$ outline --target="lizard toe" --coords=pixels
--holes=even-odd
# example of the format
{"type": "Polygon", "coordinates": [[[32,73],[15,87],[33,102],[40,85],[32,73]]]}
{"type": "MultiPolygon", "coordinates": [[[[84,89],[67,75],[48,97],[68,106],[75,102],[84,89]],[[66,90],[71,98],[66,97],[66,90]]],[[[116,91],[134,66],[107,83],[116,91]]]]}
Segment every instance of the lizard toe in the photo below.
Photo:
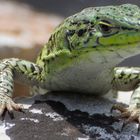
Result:
{"type": "Polygon", "coordinates": [[[122,113],[118,116],[115,117],[120,118],[126,118],[126,119],[123,123],[121,130],[122,132],[124,128],[127,124],[128,124],[132,122],[137,122],[138,124],[138,130],[137,130],[139,134],[140,128],[140,108],[132,107],[127,108],[122,105],[118,104],[114,104],[116,105],[113,105],[112,110],[117,110],[121,112],[122,113]]]}
{"type": "MultiPolygon", "coordinates": [[[[124,121],[122,126],[121,131],[123,131],[124,127],[128,124],[135,121],[139,121],[138,120],[140,116],[139,116],[136,114],[132,113],[131,115],[130,111],[128,116],[124,116],[127,117],[128,117],[128,119],[124,121]]],[[[140,121],[138,124],[138,130],[137,128],[138,133],[137,131],[138,134],[140,127],[140,121]]]]}
{"type": "Polygon", "coordinates": [[[1,117],[3,113],[4,113],[6,106],[5,102],[1,102],[0,107],[0,115],[1,117]]]}
{"type": "Polygon", "coordinates": [[[7,102],[9,103],[6,103],[6,107],[9,113],[10,111],[10,113],[13,112],[13,108],[11,104],[11,102],[7,102]]]}
{"type": "Polygon", "coordinates": [[[125,118],[130,116],[130,112],[128,111],[124,112],[123,112],[117,117],[120,118],[125,118]]]}
{"type": "Polygon", "coordinates": [[[124,122],[128,123],[133,121],[137,121],[138,123],[138,118],[140,120],[139,116],[140,118],[140,108],[133,108],[131,107],[127,108],[129,107],[124,107],[124,106],[119,104],[115,104],[115,106],[114,104],[111,110],[117,110],[121,112],[122,113],[118,116],[116,117],[121,118],[129,118],[124,122]]]}
{"type": "Polygon", "coordinates": [[[132,114],[134,115],[131,114],[126,121],[126,124],[130,123],[134,121],[137,121],[138,119],[138,118],[137,114],[132,114]]]}
{"type": "Polygon", "coordinates": [[[5,112],[8,111],[8,115],[9,114],[11,118],[14,118],[13,112],[14,110],[17,111],[23,112],[23,106],[19,104],[17,104],[12,100],[13,99],[5,95],[0,95],[0,99],[3,99],[1,100],[0,101],[0,117],[1,115],[3,119],[5,116],[5,112]]]}
{"type": "Polygon", "coordinates": [[[114,104],[111,109],[110,111],[113,112],[115,110],[119,110],[121,112],[127,112],[129,110],[121,104],[114,104]]]}
{"type": "Polygon", "coordinates": [[[22,111],[24,108],[22,104],[16,104],[16,103],[12,101],[11,106],[12,104],[13,109],[17,111],[22,111]]]}
{"type": "Polygon", "coordinates": [[[15,118],[14,117],[13,110],[14,112],[13,106],[12,108],[11,102],[9,102],[6,104],[6,108],[11,119],[15,118]]]}

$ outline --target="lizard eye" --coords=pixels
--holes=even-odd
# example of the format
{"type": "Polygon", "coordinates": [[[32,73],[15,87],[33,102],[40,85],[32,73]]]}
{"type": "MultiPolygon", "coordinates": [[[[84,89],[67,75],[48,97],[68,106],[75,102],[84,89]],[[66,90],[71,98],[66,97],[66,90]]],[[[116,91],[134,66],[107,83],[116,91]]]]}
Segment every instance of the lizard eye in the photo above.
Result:
{"type": "Polygon", "coordinates": [[[102,24],[100,24],[100,27],[103,33],[108,33],[112,30],[111,29],[108,25],[102,24]]]}
{"type": "Polygon", "coordinates": [[[103,20],[101,21],[100,21],[98,25],[99,25],[99,29],[103,34],[104,35],[112,34],[112,33],[116,32],[116,28],[110,23],[107,21],[103,20]]]}

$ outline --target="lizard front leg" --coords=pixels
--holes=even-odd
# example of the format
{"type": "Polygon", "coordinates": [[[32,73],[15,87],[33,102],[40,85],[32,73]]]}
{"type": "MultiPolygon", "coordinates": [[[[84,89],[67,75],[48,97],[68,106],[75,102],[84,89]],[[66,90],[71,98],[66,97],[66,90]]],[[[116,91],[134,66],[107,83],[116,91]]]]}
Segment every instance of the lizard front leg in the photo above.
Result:
{"type": "Polygon", "coordinates": [[[124,106],[117,104],[112,107],[112,109],[116,109],[120,111],[122,113],[120,117],[124,117],[129,118],[125,121],[124,125],[125,125],[130,122],[135,121],[137,121],[140,125],[140,68],[138,67],[118,67],[114,69],[114,77],[112,82],[113,86],[114,89],[119,90],[126,91],[133,90],[133,93],[130,100],[129,106],[130,107],[126,108],[124,106]]]}
{"type": "Polygon", "coordinates": [[[43,74],[43,69],[37,65],[31,62],[24,60],[13,58],[9,58],[11,59],[5,59],[0,61],[0,114],[1,116],[6,108],[9,112],[12,112],[14,110],[21,110],[22,108],[23,107],[17,104],[12,100],[13,88],[14,87],[13,82],[15,79],[19,81],[19,82],[26,83],[30,85],[34,85],[36,84],[41,85],[42,81],[43,82],[42,78],[43,74]]]}

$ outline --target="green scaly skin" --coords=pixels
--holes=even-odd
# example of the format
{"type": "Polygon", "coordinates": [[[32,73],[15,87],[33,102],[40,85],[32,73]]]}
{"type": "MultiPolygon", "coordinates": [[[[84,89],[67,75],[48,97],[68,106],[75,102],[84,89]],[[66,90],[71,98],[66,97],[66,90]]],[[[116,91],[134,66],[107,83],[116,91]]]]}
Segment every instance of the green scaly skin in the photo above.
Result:
{"type": "Polygon", "coordinates": [[[35,64],[31,62],[14,58],[1,60],[0,65],[0,114],[2,114],[6,108],[10,113],[14,110],[20,110],[22,107],[12,101],[13,83],[14,79],[26,84],[30,84],[33,88],[33,94],[37,93],[37,94],[49,91],[72,91],[100,96],[108,92],[112,87],[116,90],[134,90],[128,110],[116,104],[113,108],[122,111],[123,116],[127,116],[129,121],[136,120],[140,121],[140,93],[139,78],[140,68],[130,67],[132,68],[124,67],[114,67],[119,63],[126,58],[138,54],[140,47],[140,8],[135,5],[127,4],[118,6],[94,7],[85,9],[79,13],[69,17],[60,25],[59,25],[51,36],[49,40],[40,53],[35,64]]]}

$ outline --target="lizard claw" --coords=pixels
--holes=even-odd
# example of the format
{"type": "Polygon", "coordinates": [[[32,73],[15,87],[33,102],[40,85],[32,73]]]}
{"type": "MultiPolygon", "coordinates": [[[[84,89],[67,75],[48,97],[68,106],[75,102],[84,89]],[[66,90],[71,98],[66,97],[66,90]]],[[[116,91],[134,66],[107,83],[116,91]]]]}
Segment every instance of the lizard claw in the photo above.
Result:
{"type": "Polygon", "coordinates": [[[118,104],[114,104],[111,109],[110,111],[111,113],[115,110],[119,110],[121,112],[126,112],[128,110],[122,106],[124,105],[118,104]]]}
{"type": "Polygon", "coordinates": [[[138,127],[137,130],[139,134],[140,126],[140,108],[133,108],[135,107],[131,108],[133,107],[129,108],[131,107],[127,108],[123,107],[123,105],[117,104],[113,105],[113,107],[111,108],[111,112],[114,110],[119,110],[121,113],[122,114],[116,117],[119,118],[127,118],[125,122],[124,120],[122,127],[121,132],[125,126],[130,123],[136,121],[138,123],[138,127]]]}
{"type": "Polygon", "coordinates": [[[14,117],[13,112],[14,110],[18,111],[22,111],[23,107],[22,105],[18,104],[17,104],[9,97],[5,95],[0,95],[0,117],[1,115],[3,119],[4,118],[6,113],[6,111],[8,111],[8,115],[9,113],[11,119],[15,118],[14,117]]]}

